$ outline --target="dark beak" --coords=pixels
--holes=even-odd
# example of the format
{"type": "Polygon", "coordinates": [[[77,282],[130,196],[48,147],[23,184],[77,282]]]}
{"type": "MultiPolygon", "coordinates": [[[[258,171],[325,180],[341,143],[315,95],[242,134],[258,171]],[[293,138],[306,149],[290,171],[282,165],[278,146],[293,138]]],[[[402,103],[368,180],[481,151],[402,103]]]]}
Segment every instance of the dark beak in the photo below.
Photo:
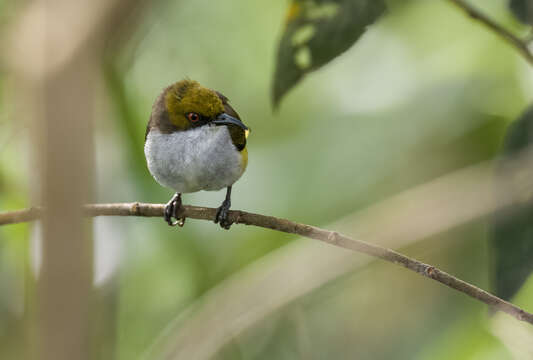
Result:
{"type": "Polygon", "coordinates": [[[244,131],[249,130],[248,127],[243,124],[242,121],[225,113],[223,113],[218,116],[211,122],[217,125],[235,125],[241,127],[244,131]]]}

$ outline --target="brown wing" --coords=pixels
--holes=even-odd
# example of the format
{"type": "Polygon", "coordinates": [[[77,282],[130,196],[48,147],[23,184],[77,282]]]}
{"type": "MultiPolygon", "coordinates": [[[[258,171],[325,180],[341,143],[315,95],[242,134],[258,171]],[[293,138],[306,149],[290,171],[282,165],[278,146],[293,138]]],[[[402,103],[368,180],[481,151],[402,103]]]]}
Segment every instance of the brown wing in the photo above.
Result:
{"type": "MultiPolygon", "coordinates": [[[[246,140],[245,131],[241,127],[234,125],[228,125],[228,129],[233,143],[240,152],[245,148],[246,144],[246,140]]],[[[224,108],[225,113],[240,120],[240,117],[236,111],[229,104],[229,99],[219,92],[215,91],[218,96],[222,101],[224,108]]]]}

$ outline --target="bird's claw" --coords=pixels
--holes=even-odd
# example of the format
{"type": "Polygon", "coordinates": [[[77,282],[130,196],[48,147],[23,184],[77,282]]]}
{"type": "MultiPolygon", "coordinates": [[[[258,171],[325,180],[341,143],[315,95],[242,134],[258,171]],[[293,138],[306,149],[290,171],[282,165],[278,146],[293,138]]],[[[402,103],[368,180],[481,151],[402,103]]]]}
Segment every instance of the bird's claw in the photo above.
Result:
{"type": "Polygon", "coordinates": [[[164,219],[168,224],[170,226],[174,226],[179,225],[177,226],[183,227],[185,223],[185,217],[178,214],[183,210],[181,198],[181,194],[175,194],[170,201],[166,204],[164,212],[164,219]],[[175,217],[176,221],[173,220],[175,217]]]}
{"type": "Polygon", "coordinates": [[[230,228],[233,223],[229,218],[229,211],[231,204],[230,200],[225,200],[222,204],[217,210],[216,215],[214,221],[215,223],[219,223],[221,227],[227,230],[230,229],[230,228]]]}

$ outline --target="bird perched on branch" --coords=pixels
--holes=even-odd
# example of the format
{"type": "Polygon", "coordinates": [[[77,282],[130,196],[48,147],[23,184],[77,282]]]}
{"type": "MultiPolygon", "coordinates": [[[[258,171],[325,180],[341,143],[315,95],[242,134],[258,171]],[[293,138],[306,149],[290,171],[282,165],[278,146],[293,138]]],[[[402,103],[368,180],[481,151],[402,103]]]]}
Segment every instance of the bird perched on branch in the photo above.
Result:
{"type": "Polygon", "coordinates": [[[241,176],[246,169],[248,158],[246,140],[249,130],[243,123],[235,110],[230,106],[226,97],[217,91],[202,86],[198,82],[186,79],[175,83],[164,89],[155,101],[146,131],[144,151],[149,171],[158,183],[177,192],[166,205],[164,219],[171,226],[177,225],[183,226],[185,218],[182,214],[182,193],[190,193],[202,190],[213,191],[227,188],[226,197],[216,214],[214,222],[227,230],[232,225],[228,218],[228,212],[231,205],[231,194],[232,186],[241,176]]]}

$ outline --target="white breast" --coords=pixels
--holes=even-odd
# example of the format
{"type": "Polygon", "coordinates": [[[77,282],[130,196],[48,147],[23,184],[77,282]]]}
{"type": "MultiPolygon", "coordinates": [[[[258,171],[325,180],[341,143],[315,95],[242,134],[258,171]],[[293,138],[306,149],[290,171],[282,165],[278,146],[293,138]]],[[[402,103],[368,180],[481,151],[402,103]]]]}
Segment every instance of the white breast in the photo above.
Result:
{"type": "Polygon", "coordinates": [[[164,134],[156,129],[152,129],[147,136],[144,150],[149,170],[153,177],[163,186],[174,189],[176,192],[183,193],[195,192],[201,190],[218,190],[231,185],[240,178],[244,170],[241,154],[233,144],[227,126],[218,126],[206,125],[191,130],[164,134]]]}

